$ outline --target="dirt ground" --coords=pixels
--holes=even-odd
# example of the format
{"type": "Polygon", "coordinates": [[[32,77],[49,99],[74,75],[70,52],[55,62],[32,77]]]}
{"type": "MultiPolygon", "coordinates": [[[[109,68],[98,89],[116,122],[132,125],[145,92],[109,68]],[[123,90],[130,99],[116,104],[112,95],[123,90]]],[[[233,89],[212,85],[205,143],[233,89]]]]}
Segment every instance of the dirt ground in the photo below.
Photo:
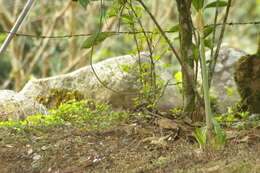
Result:
{"type": "Polygon", "coordinates": [[[178,127],[162,125],[158,125],[157,120],[142,122],[136,119],[132,119],[129,121],[119,123],[102,130],[88,130],[76,127],[70,125],[58,127],[42,127],[31,129],[22,133],[18,131],[5,129],[0,131],[0,173],[7,173],[86,173],[90,172],[97,173],[198,173],[260,173],[260,126],[245,130],[241,130],[226,128],[225,131],[229,135],[224,149],[205,152],[201,151],[193,135],[195,127],[183,120],[178,120],[178,127]]]}

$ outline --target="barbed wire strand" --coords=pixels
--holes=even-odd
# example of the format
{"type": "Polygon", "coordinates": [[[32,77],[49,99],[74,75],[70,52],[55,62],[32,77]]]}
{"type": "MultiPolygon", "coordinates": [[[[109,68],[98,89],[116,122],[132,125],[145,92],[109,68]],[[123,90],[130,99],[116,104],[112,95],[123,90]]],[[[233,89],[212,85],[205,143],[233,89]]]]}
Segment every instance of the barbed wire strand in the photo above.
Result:
{"type": "MultiPolygon", "coordinates": [[[[0,29],[0,33],[7,33],[5,34],[11,33],[15,36],[26,37],[28,37],[40,39],[62,39],[76,37],[87,37],[95,34],[97,33],[81,34],[66,35],[54,36],[50,36],[38,35],[22,33],[12,33],[11,31],[1,30],[0,29]]],[[[230,26],[239,25],[259,25],[260,23],[260,21],[254,21],[252,22],[233,22],[225,23],[225,24],[230,26]]],[[[110,32],[105,32],[107,33],[111,33],[119,35],[124,34],[143,34],[143,31],[138,32],[128,31],[119,31],[121,32],[116,31],[112,31],[110,32]]],[[[214,26],[214,24],[208,24],[210,25],[205,25],[205,28],[214,26]]],[[[156,33],[153,31],[146,31],[146,33],[150,34],[152,33],[156,33]]],[[[169,30],[164,32],[168,33],[174,33],[174,31],[173,31],[172,31],[169,30]]],[[[215,25],[218,26],[224,25],[222,24],[224,23],[219,23],[215,25]]],[[[159,35],[159,32],[158,33],[159,35]]]]}

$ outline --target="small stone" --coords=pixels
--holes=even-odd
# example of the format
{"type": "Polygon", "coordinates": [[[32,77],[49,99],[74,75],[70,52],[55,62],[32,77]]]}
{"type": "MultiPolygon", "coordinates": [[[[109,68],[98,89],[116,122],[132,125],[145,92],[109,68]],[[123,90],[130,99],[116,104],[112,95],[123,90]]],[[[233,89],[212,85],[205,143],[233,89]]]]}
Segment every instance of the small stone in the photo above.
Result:
{"type": "Polygon", "coordinates": [[[41,155],[37,154],[33,156],[33,160],[36,161],[41,159],[41,155]]]}
{"type": "Polygon", "coordinates": [[[33,153],[33,149],[29,149],[27,153],[29,155],[33,153]]]}

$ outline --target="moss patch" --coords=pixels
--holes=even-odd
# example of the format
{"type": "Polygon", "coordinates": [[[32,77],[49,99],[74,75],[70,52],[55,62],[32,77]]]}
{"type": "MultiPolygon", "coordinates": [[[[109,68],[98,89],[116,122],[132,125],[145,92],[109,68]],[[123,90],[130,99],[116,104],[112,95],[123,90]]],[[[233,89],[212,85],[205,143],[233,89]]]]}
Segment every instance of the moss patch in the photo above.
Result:
{"type": "Polygon", "coordinates": [[[84,95],[78,91],[74,91],[65,89],[52,89],[48,91],[47,95],[43,96],[37,96],[36,98],[37,102],[44,105],[45,106],[49,109],[53,109],[58,108],[61,103],[64,103],[70,100],[75,100],[79,101],[83,99],[84,99],[84,95]]]}

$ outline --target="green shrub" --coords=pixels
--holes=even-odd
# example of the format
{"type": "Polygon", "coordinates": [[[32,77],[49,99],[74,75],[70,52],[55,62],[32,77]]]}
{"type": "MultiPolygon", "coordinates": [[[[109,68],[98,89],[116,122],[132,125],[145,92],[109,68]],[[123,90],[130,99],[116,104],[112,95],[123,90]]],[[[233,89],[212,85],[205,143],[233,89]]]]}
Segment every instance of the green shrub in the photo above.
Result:
{"type": "Polygon", "coordinates": [[[106,127],[110,125],[115,122],[122,120],[128,116],[127,112],[121,113],[117,113],[111,110],[111,109],[108,105],[100,104],[95,104],[88,100],[77,101],[75,100],[71,100],[62,104],[56,109],[50,110],[50,115],[44,115],[40,114],[28,117],[24,120],[14,121],[12,120],[8,121],[0,122],[0,128],[9,128],[13,129],[17,131],[23,131],[24,128],[28,129],[28,127],[33,128],[37,127],[56,126],[70,125],[83,127],[91,129],[98,129],[106,127]]]}
{"type": "Polygon", "coordinates": [[[127,113],[117,113],[112,111],[110,107],[110,106],[103,104],[94,104],[92,101],[86,100],[79,101],[71,100],[63,104],[61,104],[58,109],[52,110],[51,113],[52,114],[60,118],[66,122],[68,122],[72,124],[85,126],[87,127],[96,129],[106,127],[110,125],[114,122],[119,121],[127,117],[127,113]]]}

